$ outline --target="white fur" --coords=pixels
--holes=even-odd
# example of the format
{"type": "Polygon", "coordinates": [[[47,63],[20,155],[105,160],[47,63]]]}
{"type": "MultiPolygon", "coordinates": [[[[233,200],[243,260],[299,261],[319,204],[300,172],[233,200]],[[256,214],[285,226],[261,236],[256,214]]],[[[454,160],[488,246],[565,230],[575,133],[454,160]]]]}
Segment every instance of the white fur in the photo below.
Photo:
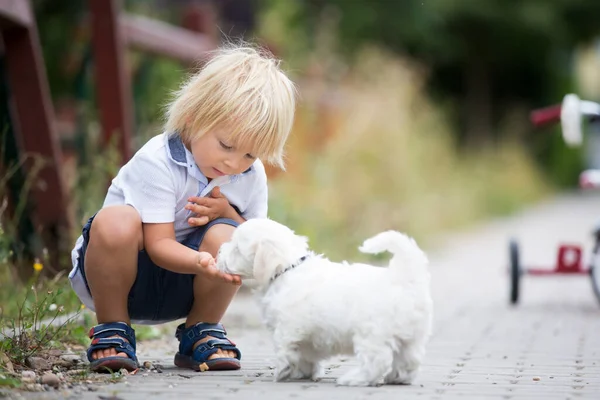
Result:
{"type": "Polygon", "coordinates": [[[256,280],[261,298],[261,307],[266,324],[273,334],[277,356],[276,380],[318,378],[322,375],[321,361],[335,355],[356,355],[359,365],[336,380],[339,385],[361,386],[381,384],[408,384],[412,382],[421,363],[431,330],[432,308],[429,285],[428,260],[413,239],[394,231],[383,232],[365,241],[359,250],[369,253],[388,251],[394,254],[387,269],[363,264],[335,263],[309,252],[306,238],[295,235],[289,228],[268,219],[252,219],[238,226],[230,242],[223,244],[217,259],[217,266],[220,270],[256,280]],[[273,280],[274,276],[294,264],[307,253],[312,255],[297,267],[288,270],[273,280]]]}

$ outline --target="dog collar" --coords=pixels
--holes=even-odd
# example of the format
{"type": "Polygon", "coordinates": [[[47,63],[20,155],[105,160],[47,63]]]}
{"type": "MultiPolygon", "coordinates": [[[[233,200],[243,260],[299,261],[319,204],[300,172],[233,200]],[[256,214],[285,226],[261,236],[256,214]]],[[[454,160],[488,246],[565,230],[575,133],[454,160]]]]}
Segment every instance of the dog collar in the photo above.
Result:
{"type": "Polygon", "coordinates": [[[290,265],[286,268],[276,274],[270,279],[270,283],[271,283],[286,272],[293,269],[298,266],[302,264],[309,256],[310,255],[305,255],[299,259],[294,263],[290,265]]]}

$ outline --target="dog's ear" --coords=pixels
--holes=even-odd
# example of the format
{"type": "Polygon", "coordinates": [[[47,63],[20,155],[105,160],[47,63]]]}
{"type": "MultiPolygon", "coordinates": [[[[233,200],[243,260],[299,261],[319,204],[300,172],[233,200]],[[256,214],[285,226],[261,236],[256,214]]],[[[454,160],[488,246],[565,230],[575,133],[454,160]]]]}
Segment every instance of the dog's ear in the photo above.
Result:
{"type": "Polygon", "coordinates": [[[279,272],[280,272],[288,260],[285,256],[285,251],[273,240],[266,239],[258,243],[254,261],[253,274],[258,284],[262,286],[267,284],[272,277],[279,272]]]}

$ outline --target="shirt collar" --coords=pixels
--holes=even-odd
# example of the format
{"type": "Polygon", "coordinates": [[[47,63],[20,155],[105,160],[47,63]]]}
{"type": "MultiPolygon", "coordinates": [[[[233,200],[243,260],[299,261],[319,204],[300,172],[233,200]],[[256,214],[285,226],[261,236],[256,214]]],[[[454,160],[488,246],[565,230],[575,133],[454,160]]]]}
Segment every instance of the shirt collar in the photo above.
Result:
{"type": "MultiPolygon", "coordinates": [[[[178,165],[185,166],[191,176],[207,185],[208,180],[204,174],[200,171],[195,162],[192,154],[185,146],[179,134],[175,133],[176,134],[167,134],[166,137],[167,144],[166,149],[169,159],[178,165]]],[[[254,171],[252,164],[247,170],[238,175],[232,175],[232,181],[236,181],[239,176],[254,171]]]]}
{"type": "Polygon", "coordinates": [[[208,184],[208,180],[195,163],[192,153],[186,148],[179,134],[166,135],[167,144],[166,149],[169,159],[179,165],[186,167],[189,175],[206,185],[208,184]]]}

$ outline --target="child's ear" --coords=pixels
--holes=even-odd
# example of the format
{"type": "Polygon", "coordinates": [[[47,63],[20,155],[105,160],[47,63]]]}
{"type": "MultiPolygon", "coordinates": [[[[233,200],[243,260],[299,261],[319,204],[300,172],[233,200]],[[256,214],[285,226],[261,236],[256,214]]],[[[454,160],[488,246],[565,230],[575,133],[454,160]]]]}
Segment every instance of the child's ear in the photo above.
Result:
{"type": "Polygon", "coordinates": [[[268,284],[269,280],[276,274],[282,270],[287,260],[282,249],[274,241],[266,239],[262,241],[258,244],[255,256],[253,270],[253,274],[258,284],[262,286],[268,284]]]}

